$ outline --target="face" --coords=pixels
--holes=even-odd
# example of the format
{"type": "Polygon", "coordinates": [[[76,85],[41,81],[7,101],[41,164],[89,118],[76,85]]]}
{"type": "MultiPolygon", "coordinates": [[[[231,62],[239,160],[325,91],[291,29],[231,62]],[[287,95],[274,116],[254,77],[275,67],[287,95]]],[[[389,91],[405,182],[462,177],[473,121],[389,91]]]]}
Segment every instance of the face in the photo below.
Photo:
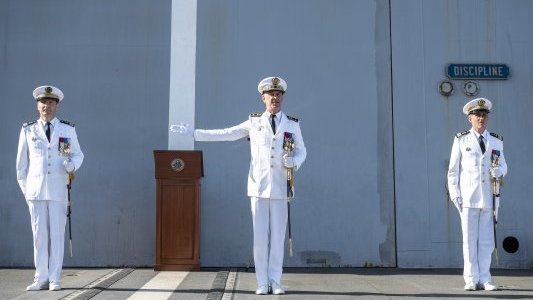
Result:
{"type": "Polygon", "coordinates": [[[58,101],[53,99],[45,98],[44,98],[37,101],[37,109],[40,115],[40,118],[45,121],[51,121],[55,116],[58,109],[58,101]]]}
{"type": "Polygon", "coordinates": [[[262,99],[266,106],[266,110],[271,113],[275,114],[279,112],[281,109],[282,104],[283,100],[283,93],[280,91],[267,91],[262,94],[262,99]]]}
{"type": "Polygon", "coordinates": [[[481,134],[484,132],[487,126],[488,120],[489,119],[488,112],[482,111],[478,111],[478,112],[468,115],[468,119],[471,124],[472,124],[472,128],[477,132],[481,134]]]}

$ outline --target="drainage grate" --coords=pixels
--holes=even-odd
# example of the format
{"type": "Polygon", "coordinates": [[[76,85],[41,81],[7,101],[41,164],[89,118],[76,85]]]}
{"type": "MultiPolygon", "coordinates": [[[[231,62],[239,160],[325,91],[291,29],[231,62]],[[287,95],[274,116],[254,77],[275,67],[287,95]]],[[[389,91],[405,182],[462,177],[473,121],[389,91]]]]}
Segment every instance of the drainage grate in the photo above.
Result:
{"type": "Polygon", "coordinates": [[[130,274],[135,269],[117,269],[103,276],[92,282],[80,289],[75,291],[59,300],[83,300],[90,299],[116,282],[130,274]]]}
{"type": "Polygon", "coordinates": [[[221,300],[224,293],[225,288],[227,279],[228,279],[229,271],[219,271],[216,276],[213,282],[210,293],[207,295],[206,300],[221,300]]]}

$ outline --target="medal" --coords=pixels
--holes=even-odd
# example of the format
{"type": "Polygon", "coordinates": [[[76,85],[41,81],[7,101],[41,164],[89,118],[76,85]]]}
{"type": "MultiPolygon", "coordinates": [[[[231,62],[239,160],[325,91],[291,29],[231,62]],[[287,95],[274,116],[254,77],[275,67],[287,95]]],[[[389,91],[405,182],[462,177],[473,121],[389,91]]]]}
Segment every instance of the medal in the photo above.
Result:
{"type": "Polygon", "coordinates": [[[70,157],[71,153],[71,150],[70,145],[71,139],[70,138],[60,137],[59,140],[59,156],[62,157],[70,157]]]}
{"type": "Polygon", "coordinates": [[[287,154],[287,156],[292,156],[294,151],[295,143],[293,135],[293,133],[289,132],[284,132],[284,136],[283,147],[285,154],[287,154]]]}

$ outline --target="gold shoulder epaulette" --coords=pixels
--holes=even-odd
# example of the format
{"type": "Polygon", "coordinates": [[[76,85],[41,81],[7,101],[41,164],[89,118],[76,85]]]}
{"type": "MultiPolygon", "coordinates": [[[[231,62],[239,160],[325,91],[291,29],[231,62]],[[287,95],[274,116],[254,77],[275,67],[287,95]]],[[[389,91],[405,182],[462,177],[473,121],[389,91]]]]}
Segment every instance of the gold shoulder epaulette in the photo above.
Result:
{"type": "Polygon", "coordinates": [[[62,120],[59,121],[62,123],[68,125],[72,127],[76,127],[74,126],[76,125],[68,121],[62,120]]]}
{"type": "Polygon", "coordinates": [[[37,122],[38,121],[28,121],[30,122],[23,123],[23,125],[21,126],[25,127],[33,124],[37,122]]]}
{"type": "Polygon", "coordinates": [[[459,138],[466,135],[470,133],[470,131],[462,131],[464,132],[460,132],[455,135],[458,139],[459,138]]]}
{"type": "Polygon", "coordinates": [[[298,119],[291,116],[286,115],[288,116],[286,117],[290,120],[297,122],[299,122],[299,120],[298,119]]]}
{"type": "Polygon", "coordinates": [[[490,132],[490,135],[502,141],[503,141],[503,137],[495,133],[490,132]]]}
{"type": "Polygon", "coordinates": [[[254,112],[256,113],[252,113],[251,112],[250,117],[259,117],[263,114],[260,112],[254,112]]]}

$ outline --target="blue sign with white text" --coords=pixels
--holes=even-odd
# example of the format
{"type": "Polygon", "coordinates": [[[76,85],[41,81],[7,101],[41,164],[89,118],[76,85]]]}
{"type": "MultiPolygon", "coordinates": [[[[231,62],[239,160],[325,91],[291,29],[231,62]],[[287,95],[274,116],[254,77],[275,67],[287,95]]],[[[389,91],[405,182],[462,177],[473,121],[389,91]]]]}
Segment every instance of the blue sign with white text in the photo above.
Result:
{"type": "Polygon", "coordinates": [[[447,77],[451,79],[509,79],[509,67],[504,64],[449,64],[446,69],[447,69],[447,77]]]}

